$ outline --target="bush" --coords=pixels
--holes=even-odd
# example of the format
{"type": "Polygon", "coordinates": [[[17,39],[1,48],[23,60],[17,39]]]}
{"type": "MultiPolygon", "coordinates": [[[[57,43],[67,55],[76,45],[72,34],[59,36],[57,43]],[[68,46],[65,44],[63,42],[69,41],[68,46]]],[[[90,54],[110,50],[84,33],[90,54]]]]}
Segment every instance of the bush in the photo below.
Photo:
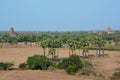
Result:
{"type": "Polygon", "coordinates": [[[62,60],[63,61],[58,64],[58,68],[63,69],[69,74],[74,74],[79,71],[80,73],[80,74],[84,75],[88,75],[92,73],[93,73],[93,65],[88,61],[82,61],[78,55],[74,54],[75,55],[71,55],[69,58],[65,58],[62,60]]]}
{"type": "Polygon", "coordinates": [[[57,63],[53,63],[48,67],[49,71],[50,69],[51,71],[56,69],[57,67],[57,63]]]}
{"type": "Polygon", "coordinates": [[[59,68],[64,69],[65,69],[70,66],[74,66],[78,69],[81,69],[82,67],[82,60],[80,60],[79,56],[74,54],[75,55],[71,55],[69,58],[65,58],[62,60],[63,61],[59,63],[58,66],[59,68]]]}
{"type": "Polygon", "coordinates": [[[81,68],[82,70],[82,59],[81,61],[79,56],[74,54],[75,55],[71,55],[69,58],[65,58],[62,60],[63,61],[58,64],[58,68],[62,69],[66,69],[64,70],[67,71],[69,75],[70,74],[73,73],[71,72],[76,72],[80,70],[81,68]],[[70,69],[71,69],[71,70],[70,71],[70,69]],[[75,71],[74,70],[75,68],[75,71]],[[69,73],[69,72],[70,72],[70,73],[69,73]]]}
{"type": "Polygon", "coordinates": [[[83,61],[82,66],[82,70],[81,68],[80,72],[81,75],[85,75],[89,76],[93,71],[93,65],[88,61],[83,61]]]}
{"type": "Polygon", "coordinates": [[[114,80],[120,80],[120,71],[116,71],[118,72],[113,73],[112,77],[109,79],[114,80]]]}
{"type": "Polygon", "coordinates": [[[28,64],[28,68],[34,70],[39,70],[37,69],[42,70],[48,69],[48,68],[51,64],[45,56],[39,55],[35,55],[31,57],[28,57],[27,64],[28,64]]]}
{"type": "Polygon", "coordinates": [[[74,54],[75,55],[71,55],[69,58],[69,66],[75,66],[79,71],[82,67],[82,61],[78,55],[74,54]]]}
{"type": "Polygon", "coordinates": [[[14,64],[10,62],[0,62],[0,70],[7,70],[11,68],[13,65],[14,67],[14,64]]]}
{"type": "Polygon", "coordinates": [[[69,66],[68,68],[67,66],[66,72],[69,74],[73,75],[77,72],[77,68],[74,66],[69,66]]]}
{"type": "Polygon", "coordinates": [[[26,63],[22,63],[19,65],[19,69],[24,70],[28,69],[28,65],[26,63]]]}
{"type": "Polygon", "coordinates": [[[63,61],[58,64],[58,68],[62,69],[66,69],[69,65],[69,59],[68,58],[64,58],[61,60],[63,61]]]}
{"type": "Polygon", "coordinates": [[[99,80],[105,80],[105,76],[102,74],[100,73],[96,75],[96,78],[99,80]]]}

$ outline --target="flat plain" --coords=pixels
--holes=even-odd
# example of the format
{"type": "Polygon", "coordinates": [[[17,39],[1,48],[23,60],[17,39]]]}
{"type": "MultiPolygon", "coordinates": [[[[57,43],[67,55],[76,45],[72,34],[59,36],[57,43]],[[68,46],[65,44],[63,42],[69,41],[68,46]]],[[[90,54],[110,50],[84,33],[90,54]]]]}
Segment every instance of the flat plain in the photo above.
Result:
{"type": "MultiPolygon", "coordinates": [[[[63,70],[55,70],[51,71],[47,70],[42,71],[40,70],[13,70],[9,71],[0,71],[0,80],[97,80],[92,76],[80,76],[79,74],[72,76],[74,75],[69,75],[63,70]]],[[[18,65],[21,63],[26,62],[27,58],[36,54],[38,54],[42,55],[43,53],[43,52],[42,48],[0,48],[0,62],[13,62],[15,64],[14,68],[18,68],[18,65]]],[[[98,58],[90,59],[91,62],[96,66],[95,69],[96,72],[102,74],[107,78],[111,76],[114,71],[115,73],[116,69],[120,68],[120,51],[105,51],[105,54],[108,54],[109,56],[102,58],[98,58]]],[[[60,48],[59,51],[59,58],[68,57],[69,55],[69,49],[67,48],[60,48]]],[[[95,52],[96,51],[92,50],[88,53],[93,54],[95,54],[95,52]]],[[[79,53],[77,49],[75,52],[75,54],[78,54],[79,53]]],[[[46,54],[47,57],[51,57],[50,55],[46,54]]],[[[47,48],[46,53],[48,53],[48,49],[47,48]]]]}

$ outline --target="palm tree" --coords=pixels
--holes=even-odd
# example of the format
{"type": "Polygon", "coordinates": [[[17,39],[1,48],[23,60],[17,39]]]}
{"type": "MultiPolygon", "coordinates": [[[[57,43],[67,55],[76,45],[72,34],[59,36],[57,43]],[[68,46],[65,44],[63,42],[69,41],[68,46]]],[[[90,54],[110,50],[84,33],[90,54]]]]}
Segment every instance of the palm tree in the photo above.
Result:
{"type": "Polygon", "coordinates": [[[47,40],[44,40],[39,43],[39,44],[43,49],[44,57],[46,53],[45,54],[45,50],[48,45],[48,44],[47,40]]]}
{"type": "Polygon", "coordinates": [[[103,48],[103,57],[104,55],[104,46],[106,43],[106,42],[102,37],[98,36],[97,36],[95,37],[94,38],[94,43],[97,48],[96,49],[96,56],[100,57],[101,55],[101,51],[103,48]]]}
{"type": "Polygon", "coordinates": [[[104,47],[106,43],[106,42],[103,38],[101,41],[102,52],[102,56],[104,56],[104,47]]]}
{"type": "Polygon", "coordinates": [[[59,54],[59,52],[58,48],[60,48],[62,47],[62,43],[60,39],[57,39],[53,41],[54,48],[56,48],[57,58],[59,54]]]}
{"type": "MultiPolygon", "coordinates": [[[[71,50],[72,52],[72,56],[73,54],[73,53],[76,48],[76,41],[75,41],[71,39],[70,38],[67,42],[68,46],[69,46],[69,50],[71,50]]],[[[70,55],[70,51],[69,52],[69,57],[70,55]]]]}
{"type": "Polygon", "coordinates": [[[52,61],[54,57],[56,53],[56,52],[55,48],[50,48],[49,50],[49,54],[53,55],[52,56],[52,61]]]}
{"type": "Polygon", "coordinates": [[[89,41],[87,37],[84,37],[80,39],[82,50],[83,48],[82,55],[83,57],[87,57],[87,54],[89,54],[87,46],[88,48],[89,44],[89,41]]]}
{"type": "Polygon", "coordinates": [[[82,46],[82,45],[81,41],[77,41],[76,46],[77,49],[79,49],[79,57],[80,55],[80,49],[82,46]]]}

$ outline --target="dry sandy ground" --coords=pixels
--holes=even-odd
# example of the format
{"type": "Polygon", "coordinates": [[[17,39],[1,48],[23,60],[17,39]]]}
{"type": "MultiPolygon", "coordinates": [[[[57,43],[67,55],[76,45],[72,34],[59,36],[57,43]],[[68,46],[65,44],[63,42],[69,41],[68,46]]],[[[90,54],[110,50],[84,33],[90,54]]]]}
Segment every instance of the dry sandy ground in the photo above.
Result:
{"type": "Polygon", "coordinates": [[[82,76],[83,77],[78,76],[74,76],[70,75],[67,74],[62,71],[63,72],[57,71],[38,71],[40,70],[32,71],[34,70],[30,71],[32,70],[29,70],[25,71],[11,71],[7,72],[9,71],[4,71],[0,73],[0,80],[92,80],[95,78],[89,77],[84,77],[82,76]]]}
{"type": "MultiPolygon", "coordinates": [[[[76,75],[77,76],[72,76],[68,75],[63,71],[58,71],[60,70],[54,71],[30,71],[32,70],[20,71],[15,70],[13,71],[0,71],[0,80],[94,80],[94,78],[92,77],[85,77],[81,76],[83,77],[76,75]]],[[[14,62],[15,66],[13,67],[18,67],[19,64],[26,61],[27,59],[27,57],[37,54],[42,54],[43,52],[41,48],[0,48],[0,62],[14,62]]],[[[105,53],[109,54],[109,57],[101,58],[96,58],[91,60],[96,66],[96,72],[101,73],[107,77],[108,77],[118,68],[120,68],[120,51],[105,51],[105,53]]],[[[59,49],[59,57],[67,57],[69,55],[68,52],[70,50],[63,48],[65,49],[61,48],[63,49],[59,49]]],[[[90,54],[94,54],[96,52],[94,51],[90,51],[90,54]]],[[[75,52],[78,53],[78,51],[75,52]]],[[[49,55],[48,57],[50,57],[49,55]]]]}

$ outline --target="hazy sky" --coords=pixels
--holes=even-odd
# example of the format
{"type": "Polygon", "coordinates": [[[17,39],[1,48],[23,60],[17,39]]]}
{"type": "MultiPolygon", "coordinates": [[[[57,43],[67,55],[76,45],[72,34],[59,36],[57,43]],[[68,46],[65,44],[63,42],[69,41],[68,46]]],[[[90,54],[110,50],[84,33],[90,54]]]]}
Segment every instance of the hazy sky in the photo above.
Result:
{"type": "Polygon", "coordinates": [[[113,30],[120,30],[120,0],[0,0],[0,31],[3,30],[9,30],[9,29],[13,24],[14,29],[18,31],[72,31],[91,30],[104,30],[109,24],[113,30]]]}

